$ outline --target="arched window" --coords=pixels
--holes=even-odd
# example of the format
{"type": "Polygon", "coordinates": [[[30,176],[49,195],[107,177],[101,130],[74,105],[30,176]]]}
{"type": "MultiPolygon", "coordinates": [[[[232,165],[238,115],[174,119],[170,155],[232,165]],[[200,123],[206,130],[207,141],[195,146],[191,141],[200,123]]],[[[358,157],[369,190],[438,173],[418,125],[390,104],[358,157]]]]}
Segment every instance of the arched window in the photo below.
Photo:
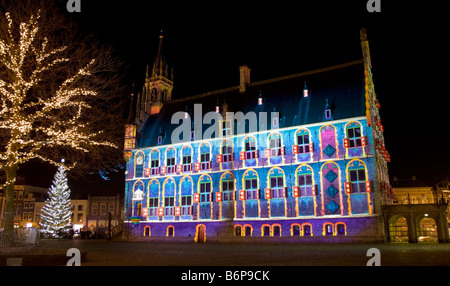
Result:
{"type": "Polygon", "coordinates": [[[312,169],[310,166],[306,165],[301,165],[297,170],[296,176],[297,178],[298,196],[303,197],[309,196],[313,196],[315,191],[313,185],[313,176],[312,169]]]}
{"type": "Polygon", "coordinates": [[[346,236],[347,231],[346,230],[346,225],[343,223],[336,223],[335,230],[336,231],[336,235],[341,236],[346,236]]]}
{"type": "Polygon", "coordinates": [[[157,100],[157,89],[155,88],[153,88],[151,92],[151,101],[153,102],[157,100]]]}
{"type": "Polygon", "coordinates": [[[348,144],[348,148],[362,147],[362,135],[361,124],[353,121],[346,125],[346,137],[348,144]]]}
{"type": "Polygon", "coordinates": [[[199,180],[199,189],[200,197],[199,199],[200,203],[207,203],[211,202],[212,196],[212,181],[210,176],[205,174],[206,175],[202,175],[199,180]]]}
{"type": "Polygon", "coordinates": [[[349,182],[351,185],[351,192],[354,193],[365,193],[367,190],[367,186],[366,169],[365,165],[360,161],[358,160],[354,160],[349,163],[348,170],[348,174],[349,182]]]}
{"type": "Polygon", "coordinates": [[[242,229],[240,225],[236,225],[235,228],[235,236],[241,236],[241,229],[242,229]]]}
{"type": "Polygon", "coordinates": [[[231,140],[225,139],[227,140],[223,140],[221,144],[221,149],[222,161],[223,163],[232,162],[234,161],[233,150],[233,144],[231,140]]]}
{"type": "Polygon", "coordinates": [[[145,194],[144,193],[144,185],[142,181],[138,180],[139,181],[136,181],[133,187],[133,195],[132,200],[135,201],[142,201],[145,194]]]}
{"type": "Polygon", "coordinates": [[[191,215],[192,203],[193,186],[193,182],[191,178],[188,176],[186,176],[181,179],[180,184],[180,199],[181,211],[181,215],[191,215]]]}
{"type": "Polygon", "coordinates": [[[148,194],[148,212],[149,216],[157,216],[158,214],[159,201],[160,185],[158,180],[156,179],[152,179],[154,180],[151,180],[148,186],[149,191],[148,194]]]}
{"type": "Polygon", "coordinates": [[[320,129],[320,139],[321,145],[320,147],[322,151],[321,153],[322,159],[333,158],[337,158],[338,156],[338,152],[336,152],[337,147],[337,143],[336,138],[337,138],[336,129],[333,125],[323,125],[320,129]]]}
{"type": "Polygon", "coordinates": [[[284,173],[280,168],[276,167],[274,167],[268,172],[269,180],[268,184],[270,187],[270,198],[273,199],[280,198],[284,198],[286,195],[286,189],[284,185],[284,173]]]}
{"type": "Polygon", "coordinates": [[[175,198],[175,194],[176,184],[174,179],[170,177],[164,181],[163,185],[164,197],[163,196],[164,202],[163,200],[164,206],[164,215],[167,216],[173,216],[174,214],[175,198]]]}
{"type": "Polygon", "coordinates": [[[298,224],[292,224],[291,227],[291,235],[294,236],[300,236],[300,225],[298,224]]]}
{"type": "Polygon", "coordinates": [[[258,177],[258,173],[253,169],[249,169],[244,173],[243,177],[244,191],[245,192],[244,197],[245,200],[255,200],[259,198],[258,177]]]}
{"type": "Polygon", "coordinates": [[[323,235],[326,236],[333,236],[334,232],[333,225],[332,223],[325,223],[323,226],[324,230],[323,228],[323,235]]]}
{"type": "Polygon", "coordinates": [[[182,165],[182,172],[188,172],[192,171],[192,160],[193,150],[191,146],[189,145],[184,145],[181,150],[182,156],[182,161],[181,159],[182,165]]]}
{"type": "Polygon", "coordinates": [[[253,136],[248,136],[243,140],[244,148],[244,153],[241,153],[241,160],[245,160],[258,158],[257,157],[257,153],[256,138],[253,136]]]}
{"type": "Polygon", "coordinates": [[[266,157],[271,157],[275,157],[284,155],[284,149],[282,145],[281,138],[281,134],[277,132],[273,133],[271,133],[268,137],[269,142],[270,152],[269,156],[266,153],[266,157]]]}
{"type": "Polygon", "coordinates": [[[159,174],[160,158],[160,151],[157,149],[153,149],[150,153],[150,161],[151,159],[150,166],[150,175],[154,176],[159,174]]]}
{"type": "Polygon", "coordinates": [[[308,153],[313,151],[312,141],[311,139],[309,130],[305,129],[301,129],[296,131],[295,135],[295,139],[297,146],[297,153],[293,153],[298,154],[308,153]]]}
{"type": "Polygon", "coordinates": [[[142,204],[140,203],[138,203],[137,208],[137,216],[141,216],[142,214],[142,204]]]}
{"type": "Polygon", "coordinates": [[[273,235],[274,237],[278,237],[281,236],[281,226],[276,224],[277,225],[273,225],[273,235]]]}
{"type": "Polygon", "coordinates": [[[196,163],[196,170],[202,170],[200,171],[206,170],[210,170],[211,168],[211,147],[210,143],[206,142],[202,142],[199,147],[199,154],[200,158],[199,163],[196,163]]]}
{"type": "Polygon", "coordinates": [[[323,207],[322,211],[324,215],[335,215],[341,213],[342,215],[342,195],[340,191],[340,173],[339,166],[334,162],[330,161],[323,164],[321,170],[321,176],[322,188],[323,192],[321,192],[322,196],[323,203],[323,207]]]}
{"type": "Polygon", "coordinates": [[[221,189],[220,200],[223,201],[233,201],[234,194],[235,190],[235,179],[233,174],[229,172],[225,172],[221,177],[220,181],[221,189]]]}
{"type": "Polygon", "coordinates": [[[167,229],[167,236],[170,237],[174,237],[174,226],[168,226],[167,229]]]}
{"type": "Polygon", "coordinates": [[[167,174],[171,174],[175,173],[176,169],[175,170],[176,160],[176,149],[173,147],[168,147],[166,150],[166,164],[165,173],[167,174]]]}
{"type": "Polygon", "coordinates": [[[311,236],[313,235],[312,231],[312,227],[311,224],[306,224],[306,223],[302,225],[303,232],[303,236],[311,236]]]}
{"type": "Polygon", "coordinates": [[[271,234],[271,227],[268,225],[263,225],[262,228],[262,236],[270,236],[271,234]]]}
{"type": "Polygon", "coordinates": [[[145,237],[146,236],[151,236],[151,231],[150,226],[146,226],[145,225],[144,230],[143,236],[145,237]]]}
{"type": "Polygon", "coordinates": [[[252,227],[249,225],[245,225],[244,228],[245,233],[243,234],[246,236],[252,236],[252,227]]]}

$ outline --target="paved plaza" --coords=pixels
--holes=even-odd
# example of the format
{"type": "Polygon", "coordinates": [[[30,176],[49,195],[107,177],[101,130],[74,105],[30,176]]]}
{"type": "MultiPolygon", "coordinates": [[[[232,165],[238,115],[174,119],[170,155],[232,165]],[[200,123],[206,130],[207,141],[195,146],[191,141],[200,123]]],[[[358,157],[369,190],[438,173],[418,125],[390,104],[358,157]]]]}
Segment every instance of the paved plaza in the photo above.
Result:
{"type": "Polygon", "coordinates": [[[90,240],[41,240],[39,248],[41,252],[58,250],[64,251],[74,247],[87,254],[87,260],[82,262],[80,266],[365,266],[372,256],[367,257],[368,249],[375,248],[380,251],[380,266],[450,266],[450,244],[429,244],[425,243],[415,244],[325,244],[321,243],[295,244],[255,243],[251,244],[183,243],[162,243],[90,240]]]}

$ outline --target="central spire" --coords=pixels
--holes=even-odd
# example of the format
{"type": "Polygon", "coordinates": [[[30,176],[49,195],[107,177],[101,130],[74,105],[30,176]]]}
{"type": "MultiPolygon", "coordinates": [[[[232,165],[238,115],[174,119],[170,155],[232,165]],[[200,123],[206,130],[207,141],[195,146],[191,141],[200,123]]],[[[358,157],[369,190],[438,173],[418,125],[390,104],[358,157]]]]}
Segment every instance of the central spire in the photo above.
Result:
{"type": "Polygon", "coordinates": [[[163,30],[160,31],[158,52],[153,66],[151,78],[152,77],[162,76],[169,79],[169,73],[167,64],[165,63],[165,59],[163,55],[163,41],[164,37],[163,34],[163,30]]]}

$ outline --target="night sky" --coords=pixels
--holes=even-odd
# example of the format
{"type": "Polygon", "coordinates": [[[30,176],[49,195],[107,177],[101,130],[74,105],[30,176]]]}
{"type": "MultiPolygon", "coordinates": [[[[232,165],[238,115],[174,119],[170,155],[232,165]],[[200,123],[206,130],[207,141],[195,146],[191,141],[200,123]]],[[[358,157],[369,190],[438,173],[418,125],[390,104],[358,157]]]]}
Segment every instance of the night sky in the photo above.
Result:
{"type": "MultiPolygon", "coordinates": [[[[366,28],[369,41],[376,93],[381,105],[380,113],[384,129],[386,147],[392,157],[388,166],[390,175],[405,179],[414,176],[430,185],[450,176],[448,97],[444,48],[447,34],[442,32],[445,16],[440,14],[444,7],[430,5],[425,2],[381,0],[381,13],[369,13],[366,8],[367,0],[351,1],[244,1],[211,1],[207,2],[181,1],[153,1],[131,0],[126,1],[82,0],[82,13],[66,14],[80,25],[82,32],[93,33],[104,43],[115,47],[117,54],[129,67],[126,72],[128,83],[140,88],[144,80],[146,65],[152,65],[157,52],[160,29],[164,30],[164,53],[167,61],[174,71],[174,88],[173,99],[237,85],[239,81],[238,66],[246,63],[251,69],[251,82],[321,68],[362,58],[359,34],[361,26],[366,28]]],[[[73,182],[72,193],[123,194],[124,188],[123,172],[113,175],[111,181],[103,181],[92,175],[84,182],[73,182]]],[[[53,168],[48,168],[48,185],[54,174],[53,168]]],[[[65,8],[66,1],[61,0],[61,5],[65,8]]]]}

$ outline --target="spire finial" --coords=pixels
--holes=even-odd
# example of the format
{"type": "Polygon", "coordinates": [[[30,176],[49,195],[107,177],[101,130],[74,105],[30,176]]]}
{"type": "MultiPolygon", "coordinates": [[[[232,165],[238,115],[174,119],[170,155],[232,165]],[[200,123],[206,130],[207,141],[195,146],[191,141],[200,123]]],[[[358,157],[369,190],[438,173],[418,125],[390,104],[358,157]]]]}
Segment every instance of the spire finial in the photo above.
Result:
{"type": "Polygon", "coordinates": [[[156,58],[154,63],[154,67],[152,73],[152,77],[156,76],[160,75],[159,76],[163,75],[163,73],[164,67],[163,69],[164,62],[162,53],[163,47],[163,33],[162,29],[160,30],[159,43],[158,50],[156,58]]]}

